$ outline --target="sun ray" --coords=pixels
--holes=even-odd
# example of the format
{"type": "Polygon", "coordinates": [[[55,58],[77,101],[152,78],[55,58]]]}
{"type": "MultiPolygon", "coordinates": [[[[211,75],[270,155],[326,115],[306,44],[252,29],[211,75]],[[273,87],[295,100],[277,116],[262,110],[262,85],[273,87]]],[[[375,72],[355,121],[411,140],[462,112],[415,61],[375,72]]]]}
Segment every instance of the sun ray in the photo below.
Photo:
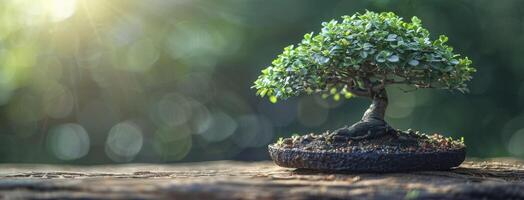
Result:
{"type": "Polygon", "coordinates": [[[98,42],[102,43],[102,40],[98,29],[94,23],[93,20],[90,9],[89,8],[87,4],[87,1],[80,1],[82,8],[86,14],[86,17],[89,22],[89,24],[93,30],[97,39],[98,42]]]}

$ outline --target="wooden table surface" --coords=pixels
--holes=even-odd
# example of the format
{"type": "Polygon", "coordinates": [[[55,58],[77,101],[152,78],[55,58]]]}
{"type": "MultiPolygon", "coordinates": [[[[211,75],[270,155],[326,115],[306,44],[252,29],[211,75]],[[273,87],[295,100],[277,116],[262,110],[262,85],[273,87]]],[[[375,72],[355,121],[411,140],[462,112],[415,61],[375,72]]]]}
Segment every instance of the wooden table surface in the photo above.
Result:
{"type": "Polygon", "coordinates": [[[367,173],[324,173],[316,171],[281,168],[270,162],[245,162],[223,161],[175,164],[142,164],[120,165],[78,166],[25,164],[0,164],[0,197],[7,199],[152,199],[164,198],[185,199],[440,199],[444,198],[463,199],[524,199],[524,161],[509,159],[495,159],[493,160],[469,160],[456,169],[449,171],[424,171],[420,172],[379,174],[367,173]]]}

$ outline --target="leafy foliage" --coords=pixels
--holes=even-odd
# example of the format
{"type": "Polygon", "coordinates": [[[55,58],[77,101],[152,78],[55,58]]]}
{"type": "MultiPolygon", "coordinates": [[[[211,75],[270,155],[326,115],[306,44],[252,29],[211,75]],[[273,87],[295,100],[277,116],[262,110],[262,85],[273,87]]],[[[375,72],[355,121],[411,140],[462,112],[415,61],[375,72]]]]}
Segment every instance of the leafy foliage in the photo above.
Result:
{"type": "Polygon", "coordinates": [[[471,67],[472,61],[453,52],[453,48],[445,44],[449,38],[443,35],[431,42],[429,31],[422,27],[420,18],[413,17],[410,22],[406,22],[392,12],[377,13],[368,11],[363,14],[357,13],[351,16],[343,16],[341,22],[334,20],[322,23],[322,30],[317,34],[311,33],[305,34],[303,40],[297,45],[290,45],[272,62],[271,66],[264,69],[253,87],[257,89],[257,95],[268,96],[271,102],[306,93],[322,92],[326,95],[334,95],[335,100],[342,96],[349,98],[358,91],[372,91],[384,89],[387,84],[406,84],[421,88],[457,89],[463,92],[467,90],[466,85],[475,69],[471,67]]]}

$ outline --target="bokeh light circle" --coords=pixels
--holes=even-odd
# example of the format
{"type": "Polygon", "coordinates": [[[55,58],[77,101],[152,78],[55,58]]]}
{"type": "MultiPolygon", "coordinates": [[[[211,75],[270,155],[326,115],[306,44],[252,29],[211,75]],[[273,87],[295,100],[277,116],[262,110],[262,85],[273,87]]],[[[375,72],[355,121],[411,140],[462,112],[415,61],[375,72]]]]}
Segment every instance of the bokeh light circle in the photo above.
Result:
{"type": "Polygon", "coordinates": [[[524,156],[524,129],[520,129],[514,133],[509,141],[507,148],[510,153],[515,156],[524,156]]]}
{"type": "Polygon", "coordinates": [[[272,123],[266,117],[250,114],[252,115],[248,115],[240,116],[238,119],[237,117],[238,127],[232,140],[236,143],[235,144],[241,147],[260,147],[270,143],[273,138],[274,132],[272,123]]]}
{"type": "Polygon", "coordinates": [[[192,147],[192,141],[191,130],[186,126],[179,126],[175,127],[164,127],[160,128],[155,132],[154,143],[153,147],[155,152],[161,156],[162,161],[177,161],[183,159],[188,154],[192,147]]]}
{"type": "Polygon", "coordinates": [[[130,161],[138,154],[142,147],[143,143],[143,135],[141,129],[134,123],[129,121],[125,121],[117,124],[112,127],[107,138],[105,147],[107,155],[114,161],[120,162],[125,161],[130,161]]]}
{"type": "Polygon", "coordinates": [[[84,128],[78,124],[71,123],[67,124],[63,124],[50,129],[49,134],[47,138],[47,146],[51,151],[53,155],[59,159],[64,160],[71,160],[78,159],[84,156],[89,152],[90,146],[90,141],[89,136],[84,128]]]}
{"type": "Polygon", "coordinates": [[[126,69],[136,72],[141,72],[149,70],[155,63],[159,58],[159,52],[155,46],[155,45],[151,39],[145,38],[134,42],[129,48],[127,54],[126,59],[126,69]]]}
{"type": "Polygon", "coordinates": [[[205,131],[199,134],[203,137],[203,138],[209,142],[218,142],[224,140],[233,134],[235,130],[236,130],[238,125],[237,123],[232,117],[225,113],[220,111],[212,114],[209,122],[209,126],[206,131],[205,131]]]}
{"type": "Polygon", "coordinates": [[[165,95],[152,105],[153,106],[149,110],[150,117],[156,124],[164,126],[178,126],[184,124],[188,121],[192,114],[192,104],[190,100],[179,94],[174,93],[170,93],[165,95]]]}

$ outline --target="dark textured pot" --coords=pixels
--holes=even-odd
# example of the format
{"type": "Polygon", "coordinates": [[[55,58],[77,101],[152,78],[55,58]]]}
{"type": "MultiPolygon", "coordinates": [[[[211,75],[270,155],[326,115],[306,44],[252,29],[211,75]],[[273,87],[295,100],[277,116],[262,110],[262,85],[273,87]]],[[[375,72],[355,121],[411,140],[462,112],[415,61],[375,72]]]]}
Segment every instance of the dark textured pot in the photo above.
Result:
{"type": "Polygon", "coordinates": [[[276,164],[283,167],[319,170],[332,171],[371,172],[392,172],[409,171],[432,170],[446,170],[460,165],[465,159],[466,152],[465,148],[448,151],[425,152],[421,153],[407,152],[386,153],[377,151],[348,153],[340,152],[317,152],[295,149],[279,148],[269,144],[268,148],[271,157],[276,164]]]}

